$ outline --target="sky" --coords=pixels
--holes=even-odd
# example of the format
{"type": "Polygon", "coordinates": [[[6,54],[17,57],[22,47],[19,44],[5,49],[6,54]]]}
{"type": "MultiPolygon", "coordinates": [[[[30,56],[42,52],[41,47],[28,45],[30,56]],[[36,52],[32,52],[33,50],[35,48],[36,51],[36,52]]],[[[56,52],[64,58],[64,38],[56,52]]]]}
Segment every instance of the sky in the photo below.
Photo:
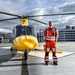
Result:
{"type": "MultiPolygon", "coordinates": [[[[75,12],[75,0],[0,0],[0,11],[11,13],[19,15],[31,15],[29,16],[34,15],[41,15],[45,14],[58,13],[71,12],[75,12]]],[[[46,22],[47,24],[50,19],[53,23],[54,24],[59,27],[62,27],[62,24],[64,28],[65,25],[75,25],[75,15],[69,15],[67,16],[54,16],[40,17],[36,18],[36,19],[46,22]]],[[[10,21],[0,22],[0,27],[11,28],[18,24],[20,24],[18,23],[20,22],[14,20],[10,21]]],[[[0,14],[0,19],[4,19],[14,17],[12,16],[11,16],[0,14]]],[[[44,25],[37,23],[37,25],[46,26],[44,25]]]]}

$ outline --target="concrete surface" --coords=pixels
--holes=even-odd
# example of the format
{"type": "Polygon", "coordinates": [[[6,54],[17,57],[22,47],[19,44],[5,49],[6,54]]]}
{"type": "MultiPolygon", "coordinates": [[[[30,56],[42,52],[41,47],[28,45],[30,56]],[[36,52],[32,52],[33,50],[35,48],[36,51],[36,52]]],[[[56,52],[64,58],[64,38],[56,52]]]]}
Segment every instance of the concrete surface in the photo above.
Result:
{"type": "Polygon", "coordinates": [[[3,59],[1,60],[0,61],[0,75],[74,75],[75,73],[75,45],[74,47],[75,43],[75,42],[60,42],[59,41],[58,46],[57,48],[64,51],[73,52],[73,53],[69,55],[58,59],[59,62],[57,66],[55,66],[50,63],[48,64],[50,65],[44,65],[44,59],[38,56],[35,56],[29,55],[29,58],[27,63],[25,62],[23,61],[25,60],[14,60],[17,59],[22,58],[22,55],[17,54],[14,58],[13,56],[12,58],[10,50],[8,48],[4,48],[4,46],[9,46],[7,45],[0,46],[0,59],[3,59]]]}

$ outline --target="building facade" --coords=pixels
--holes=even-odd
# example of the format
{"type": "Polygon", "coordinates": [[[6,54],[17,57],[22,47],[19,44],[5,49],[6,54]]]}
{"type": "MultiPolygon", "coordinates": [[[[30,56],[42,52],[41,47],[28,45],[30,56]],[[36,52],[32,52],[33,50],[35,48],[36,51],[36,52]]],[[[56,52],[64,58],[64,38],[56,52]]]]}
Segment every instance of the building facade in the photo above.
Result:
{"type": "MultiPolygon", "coordinates": [[[[72,27],[68,26],[67,26],[63,29],[59,29],[59,36],[58,41],[75,41],[75,26],[70,26],[72,27]]],[[[43,31],[40,31],[37,33],[37,37],[39,42],[44,42],[44,33],[43,32],[45,31],[41,30],[43,31]]]]}

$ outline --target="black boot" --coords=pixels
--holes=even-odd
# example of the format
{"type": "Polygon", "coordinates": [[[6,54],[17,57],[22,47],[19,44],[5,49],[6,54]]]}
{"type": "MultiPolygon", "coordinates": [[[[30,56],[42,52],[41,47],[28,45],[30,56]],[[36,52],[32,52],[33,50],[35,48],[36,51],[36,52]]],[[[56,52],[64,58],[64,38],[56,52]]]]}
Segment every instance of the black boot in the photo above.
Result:
{"type": "Polygon", "coordinates": [[[45,60],[45,65],[48,65],[49,59],[49,52],[46,52],[45,55],[44,62],[45,60]]]}
{"type": "Polygon", "coordinates": [[[45,60],[45,65],[48,65],[49,59],[47,55],[44,60],[45,60]]]}
{"type": "Polygon", "coordinates": [[[57,59],[56,52],[54,50],[52,57],[53,55],[53,65],[58,65],[58,60],[57,59]]]}
{"type": "Polygon", "coordinates": [[[53,65],[58,65],[57,57],[53,57],[53,65]]]}
{"type": "Polygon", "coordinates": [[[48,65],[48,61],[45,61],[45,65],[48,65]]]}

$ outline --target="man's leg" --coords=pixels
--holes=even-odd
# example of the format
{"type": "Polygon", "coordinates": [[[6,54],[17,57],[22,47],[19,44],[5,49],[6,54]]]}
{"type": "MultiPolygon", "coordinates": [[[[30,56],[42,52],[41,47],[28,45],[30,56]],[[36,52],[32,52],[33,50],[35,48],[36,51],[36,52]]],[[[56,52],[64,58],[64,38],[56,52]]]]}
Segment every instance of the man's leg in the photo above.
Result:
{"type": "Polygon", "coordinates": [[[53,61],[53,65],[58,65],[58,62],[56,54],[56,48],[52,48],[52,53],[53,61]]]}
{"type": "Polygon", "coordinates": [[[45,48],[45,55],[44,60],[46,65],[48,65],[49,59],[49,48],[45,48]]]}

